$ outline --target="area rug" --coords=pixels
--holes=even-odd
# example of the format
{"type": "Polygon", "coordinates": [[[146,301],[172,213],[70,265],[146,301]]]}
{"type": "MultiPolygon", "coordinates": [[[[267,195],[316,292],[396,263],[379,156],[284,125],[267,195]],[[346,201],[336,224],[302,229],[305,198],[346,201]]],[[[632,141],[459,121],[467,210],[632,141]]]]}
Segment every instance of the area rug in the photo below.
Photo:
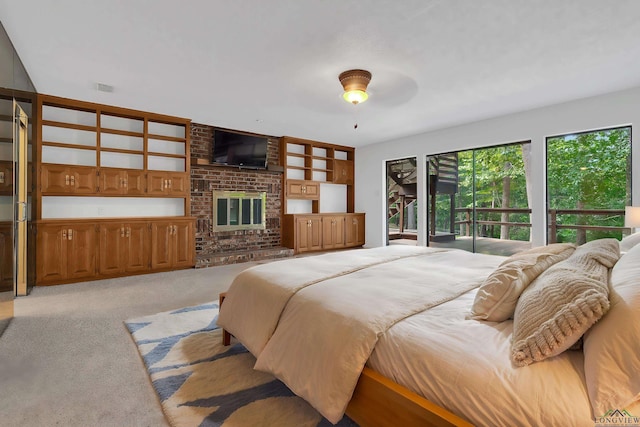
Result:
{"type": "MultiPolygon", "coordinates": [[[[255,359],[240,343],[233,340],[231,346],[222,346],[222,331],[216,324],[219,306],[216,302],[129,320],[125,323],[137,346],[167,419],[173,427],[218,426],[230,427],[259,426],[297,427],[306,426],[329,426],[333,425],[302,399],[296,396],[281,382],[269,374],[253,370],[255,359]]],[[[346,416],[339,422],[340,427],[357,425],[346,416]]]]}

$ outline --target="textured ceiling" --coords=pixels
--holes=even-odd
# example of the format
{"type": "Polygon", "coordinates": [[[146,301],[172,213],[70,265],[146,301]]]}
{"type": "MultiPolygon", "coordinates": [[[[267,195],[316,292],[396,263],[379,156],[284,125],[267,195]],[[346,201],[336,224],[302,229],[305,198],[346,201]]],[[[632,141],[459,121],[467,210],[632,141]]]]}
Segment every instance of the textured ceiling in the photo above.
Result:
{"type": "Polygon", "coordinates": [[[191,118],[196,122],[276,136],[287,135],[357,146],[640,85],[640,0],[377,0],[268,0],[194,0],[179,2],[172,0],[0,0],[0,18],[39,92],[54,95],[191,118]],[[369,102],[353,107],[342,100],[338,73],[351,68],[363,68],[372,72],[369,102]],[[112,93],[95,91],[96,81],[115,87],[112,93]]]}

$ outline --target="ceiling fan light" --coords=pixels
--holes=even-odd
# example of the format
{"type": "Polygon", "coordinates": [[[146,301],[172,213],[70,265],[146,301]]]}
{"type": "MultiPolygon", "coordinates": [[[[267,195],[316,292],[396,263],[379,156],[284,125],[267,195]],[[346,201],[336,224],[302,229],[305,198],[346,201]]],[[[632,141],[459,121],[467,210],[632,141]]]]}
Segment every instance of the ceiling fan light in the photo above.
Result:
{"type": "Polygon", "coordinates": [[[366,91],[368,85],[371,79],[371,73],[365,70],[356,69],[350,70],[344,72],[339,75],[339,79],[343,87],[344,91],[343,98],[350,103],[357,104],[365,101],[368,99],[368,95],[366,91]]]}
{"type": "Polygon", "coordinates": [[[368,95],[365,91],[361,90],[352,90],[350,91],[344,92],[343,97],[347,102],[355,104],[361,103],[367,100],[368,99],[368,95]]]}

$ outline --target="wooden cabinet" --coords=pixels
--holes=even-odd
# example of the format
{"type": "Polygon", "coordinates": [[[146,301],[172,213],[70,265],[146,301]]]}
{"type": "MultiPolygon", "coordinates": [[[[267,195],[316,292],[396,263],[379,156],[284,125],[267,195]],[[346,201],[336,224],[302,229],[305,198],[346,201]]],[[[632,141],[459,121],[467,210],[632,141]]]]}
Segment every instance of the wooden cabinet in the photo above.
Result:
{"type": "Polygon", "coordinates": [[[37,236],[37,279],[39,283],[46,284],[89,278],[95,276],[96,272],[97,232],[97,225],[90,223],[75,223],[62,223],[42,225],[38,227],[37,236]]]}
{"type": "Polygon", "coordinates": [[[13,290],[13,242],[12,237],[11,222],[6,222],[0,222],[0,292],[13,290]]]}
{"type": "Polygon", "coordinates": [[[147,175],[147,191],[149,195],[162,196],[172,195],[179,196],[183,196],[187,193],[189,186],[189,177],[186,173],[174,172],[150,171],[147,175]]]}
{"type": "Polygon", "coordinates": [[[354,179],[354,166],[355,148],[285,136],[281,138],[280,155],[281,164],[284,170],[284,177],[285,194],[283,198],[283,209],[285,214],[292,212],[307,212],[315,214],[322,212],[320,186],[323,183],[346,186],[345,212],[353,212],[355,204],[354,179]],[[312,200],[312,203],[300,202],[300,199],[312,200]],[[296,206],[292,209],[288,209],[290,205],[296,206]]]}
{"type": "Polygon", "coordinates": [[[358,213],[333,213],[331,214],[287,214],[283,216],[282,237],[283,246],[291,248],[297,253],[362,246],[364,242],[364,214],[358,213]]]}
{"type": "Polygon", "coordinates": [[[304,252],[320,250],[322,249],[323,238],[322,229],[322,218],[315,216],[305,216],[295,218],[295,246],[297,252],[304,252]]]}
{"type": "Polygon", "coordinates": [[[146,192],[145,177],[144,172],[139,170],[132,170],[104,168],[99,170],[100,181],[99,192],[103,195],[142,195],[146,192]]]}
{"type": "Polygon", "coordinates": [[[340,184],[353,185],[354,181],[354,168],[353,161],[348,160],[334,159],[333,183],[340,184]]]}
{"type": "Polygon", "coordinates": [[[8,161],[0,161],[0,195],[11,195],[13,191],[13,171],[12,162],[8,161]]]}
{"type": "Polygon", "coordinates": [[[193,236],[193,222],[190,220],[168,220],[164,221],[154,221],[151,225],[151,269],[165,269],[185,267],[193,265],[193,255],[195,247],[193,236]]]}
{"type": "Polygon", "coordinates": [[[41,167],[41,192],[48,195],[57,194],[94,194],[97,190],[96,180],[97,178],[97,169],[93,167],[76,166],[72,166],[52,164],[43,164],[41,167]]]}
{"type": "Polygon", "coordinates": [[[100,274],[107,275],[137,272],[145,271],[149,269],[149,226],[147,222],[130,222],[126,223],[106,223],[100,225],[100,231],[99,270],[100,274]]]}
{"type": "Polygon", "coordinates": [[[365,213],[354,213],[352,214],[346,214],[345,219],[345,245],[349,247],[355,247],[364,245],[365,241],[365,213]]]}
{"type": "Polygon", "coordinates": [[[194,266],[195,233],[194,235],[194,218],[177,217],[173,218],[158,218],[122,220],[112,219],[96,219],[90,223],[64,220],[37,221],[36,285],[47,285],[73,282],[190,267],[194,266]]]}
{"type": "Polygon", "coordinates": [[[319,183],[311,181],[288,180],[286,186],[286,196],[291,199],[308,199],[315,200],[319,199],[319,183]]]}
{"type": "Polygon", "coordinates": [[[344,248],[345,246],[345,215],[322,215],[322,222],[323,235],[322,242],[322,249],[326,250],[344,248]]]}

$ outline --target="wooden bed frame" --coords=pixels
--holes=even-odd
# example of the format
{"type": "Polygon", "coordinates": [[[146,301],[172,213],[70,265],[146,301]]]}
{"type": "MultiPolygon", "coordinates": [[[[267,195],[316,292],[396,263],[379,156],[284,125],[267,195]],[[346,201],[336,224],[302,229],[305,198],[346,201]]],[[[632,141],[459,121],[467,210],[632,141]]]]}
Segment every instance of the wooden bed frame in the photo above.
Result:
{"type": "MultiPolygon", "coordinates": [[[[369,368],[365,367],[359,379],[346,411],[347,415],[361,427],[381,427],[393,425],[400,425],[404,427],[474,427],[470,423],[419,395],[376,372],[369,368]]],[[[225,346],[229,345],[231,340],[231,334],[223,329],[222,339],[225,346]]],[[[226,296],[226,292],[219,295],[219,305],[221,306],[226,296]]]]}

